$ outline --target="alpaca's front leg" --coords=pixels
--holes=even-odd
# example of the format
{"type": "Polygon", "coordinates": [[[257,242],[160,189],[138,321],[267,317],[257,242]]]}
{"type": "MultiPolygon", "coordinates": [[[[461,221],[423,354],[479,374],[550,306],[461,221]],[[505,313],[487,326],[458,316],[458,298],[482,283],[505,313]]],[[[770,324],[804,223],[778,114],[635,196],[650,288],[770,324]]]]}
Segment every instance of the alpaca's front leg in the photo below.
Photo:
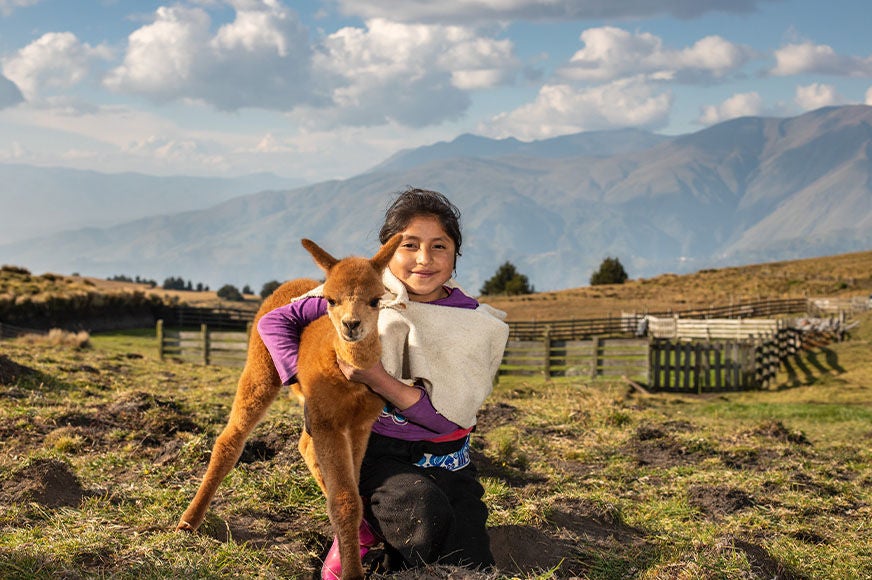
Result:
{"type": "Polygon", "coordinates": [[[347,432],[321,432],[313,431],[312,438],[321,472],[327,492],[327,509],[333,529],[338,537],[342,572],[342,580],[363,580],[364,574],[359,549],[359,529],[363,514],[363,508],[357,485],[358,475],[355,471],[351,443],[347,432]]]}

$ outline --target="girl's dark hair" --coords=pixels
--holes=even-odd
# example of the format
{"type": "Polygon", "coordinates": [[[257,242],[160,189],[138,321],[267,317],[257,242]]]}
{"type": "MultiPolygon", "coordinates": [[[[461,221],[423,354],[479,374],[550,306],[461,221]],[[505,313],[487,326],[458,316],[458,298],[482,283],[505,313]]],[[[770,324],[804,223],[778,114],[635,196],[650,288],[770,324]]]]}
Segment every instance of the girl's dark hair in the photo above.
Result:
{"type": "Polygon", "coordinates": [[[386,243],[392,236],[405,230],[413,218],[420,216],[432,216],[437,218],[445,232],[455,242],[455,255],[460,257],[462,238],[460,220],[460,210],[441,193],[433,191],[415,188],[410,188],[400,193],[386,211],[384,222],[379,233],[379,239],[382,244],[386,243]]]}

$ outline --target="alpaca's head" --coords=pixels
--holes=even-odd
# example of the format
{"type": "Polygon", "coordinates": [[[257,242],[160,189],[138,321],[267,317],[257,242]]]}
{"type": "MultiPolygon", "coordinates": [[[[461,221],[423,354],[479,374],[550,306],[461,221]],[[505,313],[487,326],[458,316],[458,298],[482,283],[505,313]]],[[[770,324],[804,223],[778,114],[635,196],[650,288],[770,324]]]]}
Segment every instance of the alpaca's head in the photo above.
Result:
{"type": "Polygon", "coordinates": [[[382,274],[402,240],[402,234],[396,234],[382,246],[372,258],[348,257],[340,260],[333,257],[309,239],[302,240],[303,245],[326,275],[323,294],[328,303],[328,315],[339,337],[346,342],[357,342],[377,331],[378,312],[380,300],[385,291],[382,281],[382,274]]]}

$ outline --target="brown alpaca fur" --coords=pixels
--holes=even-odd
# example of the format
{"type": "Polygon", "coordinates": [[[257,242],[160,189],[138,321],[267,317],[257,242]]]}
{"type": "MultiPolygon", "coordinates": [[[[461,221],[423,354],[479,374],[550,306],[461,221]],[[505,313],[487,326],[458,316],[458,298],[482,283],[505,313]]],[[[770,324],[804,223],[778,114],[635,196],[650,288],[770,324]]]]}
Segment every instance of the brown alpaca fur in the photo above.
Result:
{"type": "MultiPolygon", "coordinates": [[[[306,425],[299,442],[299,450],[326,497],[328,514],[339,542],[343,580],[363,578],[364,574],[360,558],[358,532],[363,513],[358,489],[360,469],[372,426],[385,402],[365,385],[347,380],[337,366],[337,357],[358,368],[367,368],[377,363],[381,355],[377,324],[380,299],[384,292],[381,275],[400,243],[402,236],[397,233],[370,259],[353,257],[337,260],[308,239],[303,244],[327,275],[322,294],[328,302],[328,315],[309,324],[302,334],[298,359],[298,384],[293,385],[293,391],[304,405],[306,425]]],[[[193,532],[199,527],[220,483],[239,459],[247,438],[278,394],[281,383],[271,357],[257,332],[252,332],[246,364],[241,376],[227,425],[216,440],[208,467],[198,492],[182,516],[176,529],[193,532]]],[[[298,279],[285,283],[264,301],[255,318],[255,323],[267,312],[316,287],[319,283],[309,279],[298,279]]]]}

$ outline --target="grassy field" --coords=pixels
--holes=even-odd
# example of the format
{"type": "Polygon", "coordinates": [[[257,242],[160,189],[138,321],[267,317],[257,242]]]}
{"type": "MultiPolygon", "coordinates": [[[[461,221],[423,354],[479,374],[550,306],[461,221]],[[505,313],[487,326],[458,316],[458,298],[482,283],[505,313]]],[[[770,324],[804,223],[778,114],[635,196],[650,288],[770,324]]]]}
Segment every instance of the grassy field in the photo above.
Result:
{"type": "MultiPolygon", "coordinates": [[[[593,578],[597,579],[750,578],[871,578],[872,570],[872,318],[868,313],[849,341],[815,348],[793,360],[770,390],[709,396],[645,395],[625,385],[584,380],[503,379],[481,413],[474,448],[491,508],[489,524],[498,571],[476,575],[439,567],[396,576],[402,578],[593,578]]],[[[223,484],[199,535],[175,534],[173,527],[199,484],[214,438],[226,420],[239,370],[159,361],[152,330],[93,336],[85,348],[48,342],[2,341],[0,347],[0,572],[2,578],[313,578],[332,535],[320,495],[295,449],[302,418],[296,402],[282,396],[250,440],[241,461],[223,484]]]]}
{"type": "MultiPolygon", "coordinates": [[[[872,250],[841,255],[700,271],[684,275],[666,274],[647,279],[632,279],[621,285],[586,286],[587,280],[579,281],[580,288],[510,297],[492,296],[482,300],[507,312],[509,321],[556,320],[618,316],[622,312],[653,312],[729,305],[743,301],[778,298],[869,296],[872,291],[872,250]]],[[[202,307],[224,307],[256,311],[260,302],[260,296],[246,295],[244,302],[230,302],[219,299],[215,292],[196,292],[165,290],[147,285],[77,276],[64,276],[51,273],[36,275],[23,268],[3,265],[0,269],[0,317],[5,310],[31,304],[37,313],[45,304],[62,299],[70,300],[71,307],[82,301],[101,303],[92,295],[154,301],[202,307]]],[[[467,288],[474,294],[479,288],[467,288]]]]}

